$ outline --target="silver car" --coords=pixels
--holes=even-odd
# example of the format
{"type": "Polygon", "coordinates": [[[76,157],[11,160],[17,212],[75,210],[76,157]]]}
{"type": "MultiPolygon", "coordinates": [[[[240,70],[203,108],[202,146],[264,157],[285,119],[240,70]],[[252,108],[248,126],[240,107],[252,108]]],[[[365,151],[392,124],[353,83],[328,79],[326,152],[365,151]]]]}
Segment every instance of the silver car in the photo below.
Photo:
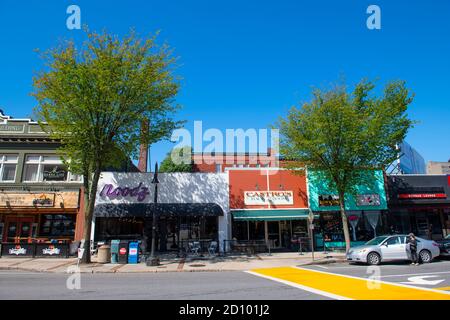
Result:
{"type": "MultiPolygon", "coordinates": [[[[351,248],[346,256],[348,262],[358,262],[367,263],[373,265],[377,265],[384,261],[405,260],[411,260],[409,246],[406,242],[407,235],[389,235],[385,236],[379,236],[367,242],[365,245],[351,248]]],[[[436,242],[416,237],[417,243],[417,251],[420,262],[429,263],[436,257],[440,255],[439,245],[436,242]]]]}

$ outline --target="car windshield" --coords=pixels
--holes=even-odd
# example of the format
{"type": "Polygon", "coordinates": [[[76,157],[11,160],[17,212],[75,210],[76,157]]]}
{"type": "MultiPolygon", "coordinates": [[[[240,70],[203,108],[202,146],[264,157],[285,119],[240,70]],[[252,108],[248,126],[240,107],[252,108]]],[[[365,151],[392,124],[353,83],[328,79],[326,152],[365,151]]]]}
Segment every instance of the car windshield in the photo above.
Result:
{"type": "Polygon", "coordinates": [[[450,240],[450,234],[446,236],[445,239],[450,240]]]}
{"type": "Polygon", "coordinates": [[[387,236],[380,236],[378,237],[377,237],[367,242],[366,245],[377,245],[384,241],[384,240],[388,238],[387,236]]]}

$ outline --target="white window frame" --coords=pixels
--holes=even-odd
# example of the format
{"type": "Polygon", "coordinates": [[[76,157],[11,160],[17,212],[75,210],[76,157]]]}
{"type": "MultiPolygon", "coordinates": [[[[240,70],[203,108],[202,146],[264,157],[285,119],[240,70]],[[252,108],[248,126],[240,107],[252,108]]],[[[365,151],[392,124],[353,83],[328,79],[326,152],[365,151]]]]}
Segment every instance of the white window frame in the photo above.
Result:
{"type": "Polygon", "coordinates": [[[23,182],[28,183],[82,183],[82,178],[78,181],[72,181],[72,177],[76,174],[72,174],[69,170],[67,173],[67,177],[65,180],[57,181],[45,181],[43,178],[43,165],[53,164],[58,165],[64,164],[61,159],[48,161],[44,161],[44,157],[58,157],[54,154],[27,154],[25,155],[23,171],[24,175],[23,182]],[[31,164],[38,164],[38,169],[37,173],[38,179],[36,180],[25,180],[25,174],[27,169],[27,165],[31,164]],[[39,161],[28,161],[28,157],[39,157],[39,161]]]}
{"type": "Polygon", "coordinates": [[[17,154],[0,154],[0,182],[3,183],[13,183],[15,182],[17,177],[18,165],[19,155],[17,154]],[[6,164],[13,164],[16,166],[13,180],[3,180],[4,165],[6,164]],[[6,156],[15,156],[17,157],[15,161],[16,162],[11,161],[7,161],[5,160],[6,156]]]}

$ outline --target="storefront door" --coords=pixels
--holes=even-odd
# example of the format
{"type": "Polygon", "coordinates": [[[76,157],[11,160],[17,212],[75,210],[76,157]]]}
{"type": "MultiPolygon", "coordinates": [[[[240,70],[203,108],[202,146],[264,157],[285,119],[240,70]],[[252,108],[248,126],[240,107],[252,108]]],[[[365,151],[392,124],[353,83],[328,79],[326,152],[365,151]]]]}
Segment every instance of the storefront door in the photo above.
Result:
{"type": "Polygon", "coordinates": [[[6,225],[5,231],[3,239],[4,242],[13,242],[17,243],[22,242],[31,242],[32,230],[34,219],[33,217],[7,217],[5,225],[6,225]]]}

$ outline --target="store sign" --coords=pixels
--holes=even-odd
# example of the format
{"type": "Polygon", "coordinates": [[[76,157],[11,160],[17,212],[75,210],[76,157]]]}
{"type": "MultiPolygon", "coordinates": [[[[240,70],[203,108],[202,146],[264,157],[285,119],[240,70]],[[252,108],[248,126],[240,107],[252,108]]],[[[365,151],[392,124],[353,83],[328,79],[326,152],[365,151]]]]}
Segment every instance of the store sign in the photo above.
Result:
{"type": "Polygon", "coordinates": [[[244,203],[247,205],[269,205],[267,204],[276,205],[293,205],[293,191],[244,191],[244,203]]]}
{"type": "Polygon", "coordinates": [[[380,201],[380,195],[378,194],[367,194],[363,195],[357,195],[357,206],[380,206],[381,202],[380,201]]]}
{"type": "Polygon", "coordinates": [[[11,133],[24,132],[24,125],[0,125],[0,132],[5,133],[11,133]]]}
{"type": "Polygon", "coordinates": [[[42,194],[37,197],[33,199],[33,206],[46,207],[53,207],[54,205],[54,201],[55,195],[53,194],[47,195],[49,194],[42,194]]]}
{"type": "Polygon", "coordinates": [[[25,256],[33,256],[34,254],[34,248],[33,244],[21,244],[7,243],[3,243],[1,247],[1,255],[4,256],[12,256],[16,257],[25,256]]]}
{"type": "Polygon", "coordinates": [[[447,195],[444,193],[419,193],[415,194],[398,194],[398,198],[401,199],[431,199],[435,198],[438,199],[447,198],[447,195]]]}
{"type": "Polygon", "coordinates": [[[43,171],[43,179],[47,181],[64,181],[66,178],[66,171],[62,169],[58,170],[58,168],[56,165],[52,170],[48,171],[43,171]]]}
{"type": "Polygon", "coordinates": [[[143,202],[150,193],[148,188],[144,186],[142,182],[138,186],[134,187],[124,187],[120,186],[116,187],[111,184],[106,184],[100,193],[100,197],[107,197],[111,199],[115,199],[119,197],[127,197],[136,198],[138,202],[143,202]]]}
{"type": "Polygon", "coordinates": [[[46,248],[42,249],[42,254],[45,255],[51,255],[49,256],[55,255],[59,255],[61,251],[60,249],[52,245],[50,245],[46,248]]]}
{"type": "Polygon", "coordinates": [[[319,206],[327,207],[332,206],[338,206],[340,205],[339,200],[339,196],[337,195],[319,195],[319,206]]]}

